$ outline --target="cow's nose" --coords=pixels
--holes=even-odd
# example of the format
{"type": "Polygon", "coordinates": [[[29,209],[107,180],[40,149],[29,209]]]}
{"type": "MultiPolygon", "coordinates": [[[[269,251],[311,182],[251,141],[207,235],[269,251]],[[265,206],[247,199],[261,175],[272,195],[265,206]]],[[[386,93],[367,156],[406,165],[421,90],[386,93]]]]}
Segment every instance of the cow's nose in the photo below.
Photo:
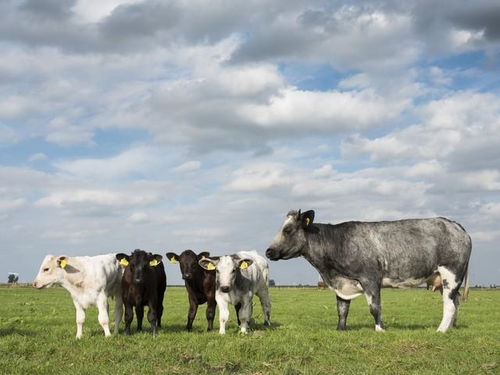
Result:
{"type": "Polygon", "coordinates": [[[222,292],[227,293],[230,291],[230,287],[228,286],[223,286],[220,288],[222,292]]]}
{"type": "Polygon", "coordinates": [[[187,274],[183,274],[182,278],[185,280],[187,280],[191,279],[191,274],[189,273],[185,273],[187,274]]]}
{"type": "Polygon", "coordinates": [[[272,258],[273,250],[272,248],[268,248],[265,253],[266,257],[268,258],[272,258]]]}
{"type": "Polygon", "coordinates": [[[32,284],[32,286],[36,288],[37,287],[37,283],[35,280],[32,284]]]}

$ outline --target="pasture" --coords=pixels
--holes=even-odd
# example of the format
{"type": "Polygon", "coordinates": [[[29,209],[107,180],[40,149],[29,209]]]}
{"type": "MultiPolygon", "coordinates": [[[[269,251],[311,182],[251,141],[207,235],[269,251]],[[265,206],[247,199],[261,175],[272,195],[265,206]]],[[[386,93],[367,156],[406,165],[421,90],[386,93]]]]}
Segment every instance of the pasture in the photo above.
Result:
{"type": "Polygon", "coordinates": [[[199,309],[192,334],[184,331],[188,303],[185,288],[168,286],[165,296],[163,326],[156,338],[152,338],[147,320],[144,333],[135,333],[135,318],[132,336],[119,335],[105,338],[97,321],[96,308],[88,309],[82,340],[76,340],[74,308],[69,294],[63,288],[53,288],[39,291],[29,287],[0,287],[0,370],[6,374],[212,374],[216,373],[235,374],[479,374],[498,373],[500,357],[500,290],[471,290],[469,301],[463,304],[459,316],[458,327],[445,334],[435,332],[441,318],[442,306],[441,295],[420,289],[398,290],[386,289],[382,291],[383,315],[387,331],[381,334],[373,330],[373,321],[363,296],[352,302],[346,332],[335,332],[337,321],[334,293],[329,290],[285,288],[271,288],[272,314],[272,326],[266,329],[262,324],[262,315],[258,299],[254,301],[254,317],[257,323],[252,332],[247,335],[238,335],[233,308],[231,308],[227,334],[222,338],[218,333],[218,321],[216,317],[213,332],[206,333],[205,306],[199,309]]]}

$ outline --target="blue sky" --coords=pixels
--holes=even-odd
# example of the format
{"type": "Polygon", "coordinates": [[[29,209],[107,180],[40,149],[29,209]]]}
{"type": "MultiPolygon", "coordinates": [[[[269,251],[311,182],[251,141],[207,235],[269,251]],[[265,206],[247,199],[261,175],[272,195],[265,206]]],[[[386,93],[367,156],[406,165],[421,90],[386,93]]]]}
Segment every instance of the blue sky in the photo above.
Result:
{"type": "MultiPolygon", "coordinates": [[[[222,254],[255,249],[262,255],[290,209],[315,209],[317,221],[333,223],[350,220],[388,220],[413,217],[446,216],[463,224],[473,237],[472,284],[500,283],[500,47],[500,6],[495,1],[409,1],[321,2],[299,1],[243,1],[31,0],[0,3],[0,193],[1,275],[19,271],[22,281],[32,281],[45,254],[86,255],[144,249],[159,253],[189,249],[222,254]]],[[[271,264],[271,276],[279,283],[316,283],[318,276],[311,266],[301,259],[271,264]]],[[[169,282],[180,283],[178,267],[167,264],[169,282]]]]}

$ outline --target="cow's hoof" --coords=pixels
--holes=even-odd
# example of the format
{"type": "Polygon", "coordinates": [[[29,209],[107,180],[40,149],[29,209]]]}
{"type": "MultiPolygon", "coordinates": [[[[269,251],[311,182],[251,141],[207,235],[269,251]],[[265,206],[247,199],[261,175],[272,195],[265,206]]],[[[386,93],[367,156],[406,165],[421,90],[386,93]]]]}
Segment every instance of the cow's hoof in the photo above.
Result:
{"type": "Polygon", "coordinates": [[[378,332],[385,332],[385,330],[382,326],[378,325],[375,326],[375,331],[378,332]]]}

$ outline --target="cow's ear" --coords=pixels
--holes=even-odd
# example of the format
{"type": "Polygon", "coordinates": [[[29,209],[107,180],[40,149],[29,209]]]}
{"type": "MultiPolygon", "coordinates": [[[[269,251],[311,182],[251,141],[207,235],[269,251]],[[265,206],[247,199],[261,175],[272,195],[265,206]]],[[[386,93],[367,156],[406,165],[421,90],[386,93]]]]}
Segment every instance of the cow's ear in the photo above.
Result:
{"type": "Polygon", "coordinates": [[[197,257],[198,257],[198,259],[208,258],[210,255],[210,253],[208,252],[200,252],[197,257]]]}
{"type": "Polygon", "coordinates": [[[243,259],[239,261],[238,267],[243,270],[246,269],[253,264],[253,260],[249,259],[243,259]]]}
{"type": "Polygon", "coordinates": [[[68,262],[68,258],[65,256],[60,256],[59,258],[58,256],[57,263],[58,267],[62,268],[63,269],[67,266],[68,262]]]}
{"type": "Polygon", "coordinates": [[[166,255],[167,259],[172,263],[176,263],[179,262],[179,256],[175,253],[171,252],[167,252],[166,255]]]}
{"type": "Polygon", "coordinates": [[[215,270],[218,260],[216,260],[209,258],[203,258],[197,263],[204,269],[210,271],[215,270]]]}
{"type": "Polygon", "coordinates": [[[119,261],[120,265],[121,265],[125,267],[129,265],[129,256],[125,254],[121,253],[117,254],[116,255],[116,259],[119,261]]]}
{"type": "Polygon", "coordinates": [[[154,254],[152,260],[150,260],[149,265],[153,267],[155,267],[161,263],[162,261],[162,256],[158,254],[154,254]]]}
{"type": "Polygon", "coordinates": [[[310,210],[301,214],[300,218],[302,227],[304,229],[309,229],[313,222],[315,214],[314,210],[310,210]]]}

